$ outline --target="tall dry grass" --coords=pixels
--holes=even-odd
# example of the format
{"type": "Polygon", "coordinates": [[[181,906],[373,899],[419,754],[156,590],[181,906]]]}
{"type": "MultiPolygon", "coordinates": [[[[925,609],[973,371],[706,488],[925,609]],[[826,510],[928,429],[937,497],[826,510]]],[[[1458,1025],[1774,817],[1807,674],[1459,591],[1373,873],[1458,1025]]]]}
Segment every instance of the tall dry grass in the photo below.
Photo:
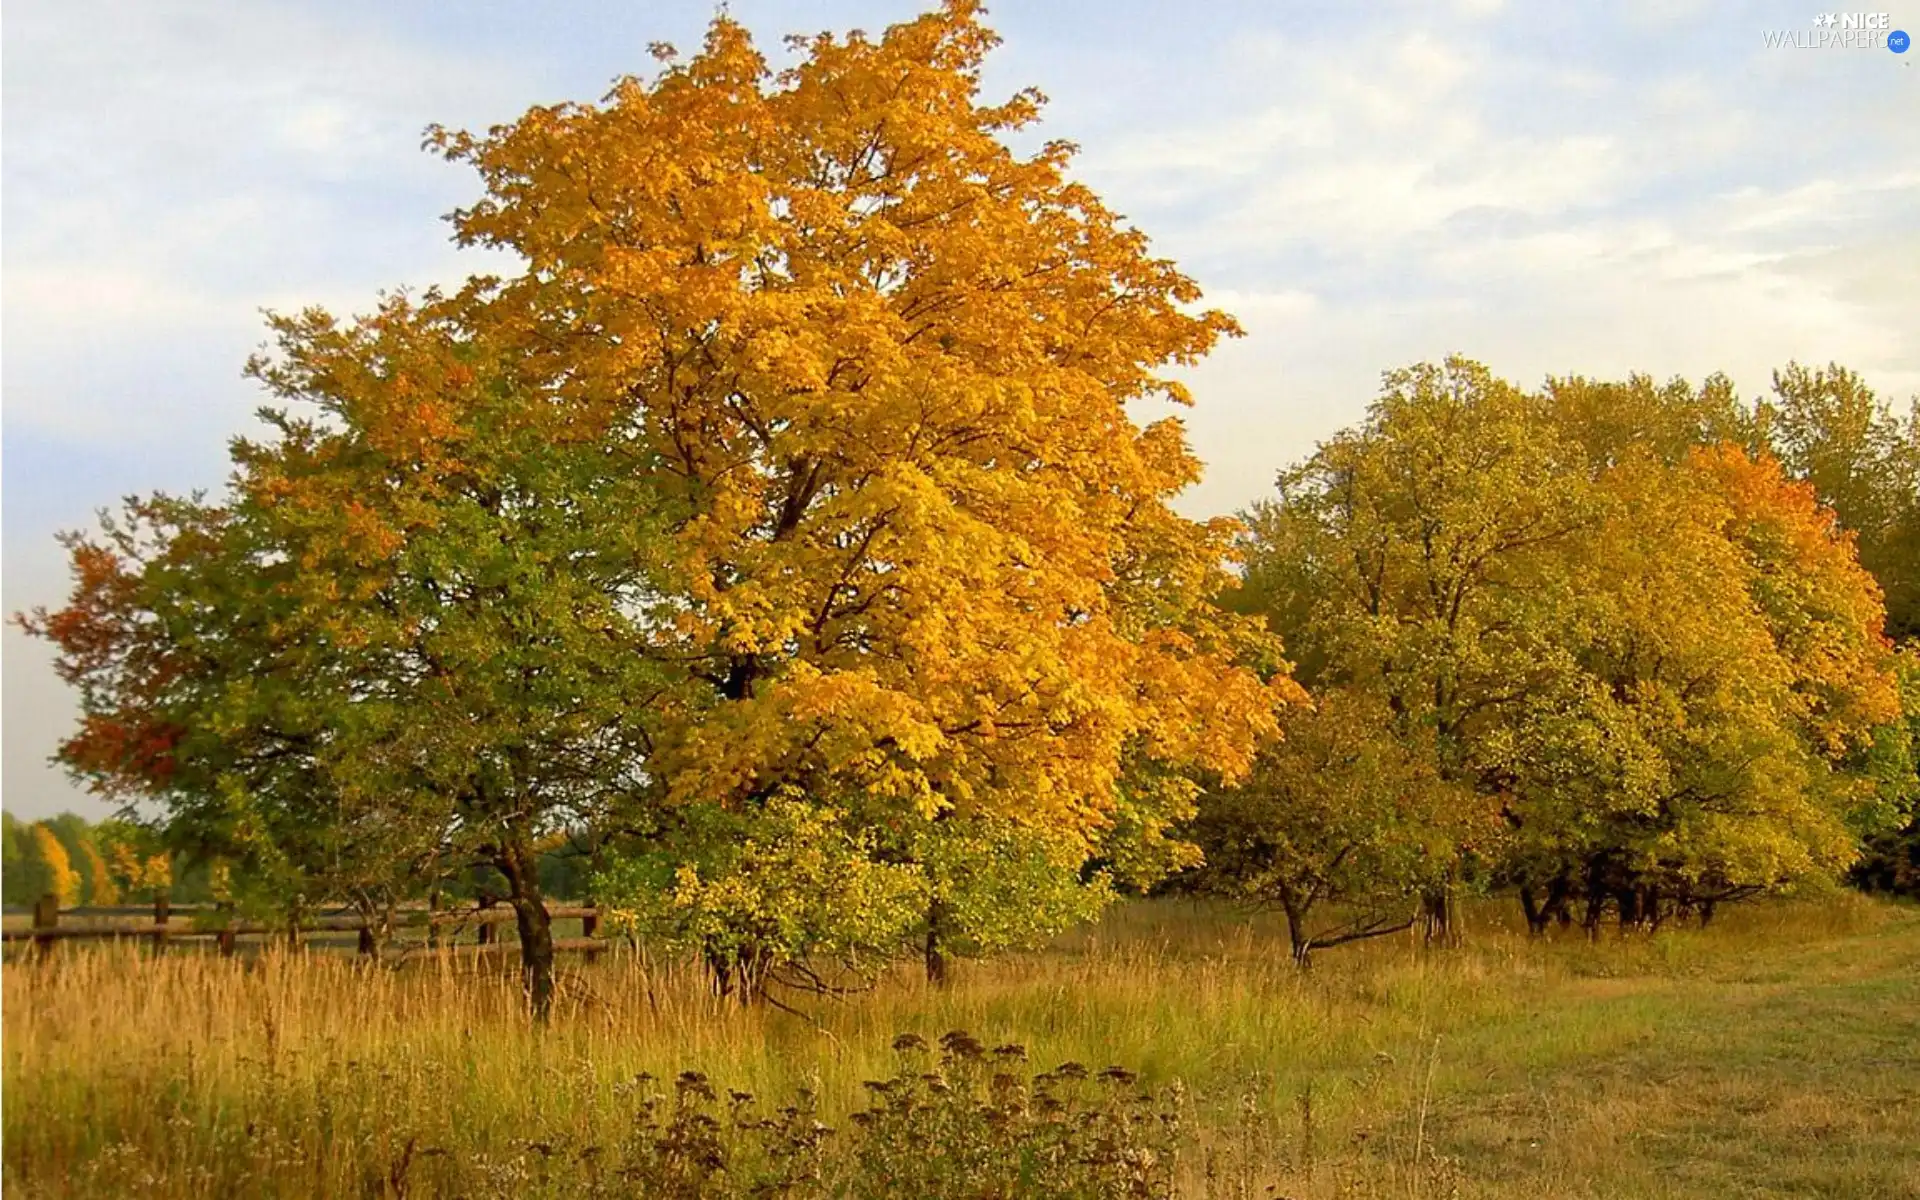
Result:
{"type": "Polygon", "coordinates": [[[1728,913],[1712,931],[1529,943],[1504,906],[1474,907],[1465,949],[1433,954],[1402,938],[1346,947],[1297,972],[1273,921],[1222,906],[1173,901],[1134,903],[1042,952],[965,966],[948,989],[933,990],[905,970],[845,999],[809,1003],[810,1022],[773,1010],[742,1011],[719,1004],[691,965],[620,955],[567,969],[551,1025],[532,1026],[512,971],[446,961],[391,967],[320,954],[270,953],[252,962],[122,948],[61,946],[48,962],[10,961],[4,969],[4,1156],[8,1193],[26,1196],[350,1196],[400,1193],[540,1195],[542,1166],[558,1147],[616,1143],[634,1119],[633,1078],[699,1068],[720,1084],[777,1101],[809,1088],[832,1125],[863,1101],[862,1083],[894,1071],[893,1035],[967,1029],[988,1043],[1022,1042],[1037,1066],[1126,1064],[1151,1084],[1182,1080],[1199,1140],[1189,1172],[1195,1192],[1444,1195],[1470,1167],[1439,1154],[1425,1117],[1436,1096],[1471,1088],[1485,1062],[1514,1060],[1545,1072],[1631,1036],[1632,1018],[1583,1004],[1631,984],[1651,996],[1693,975],[1794,968],[1821,947],[1910,917],[1853,897],[1766,907],[1728,913]]]}

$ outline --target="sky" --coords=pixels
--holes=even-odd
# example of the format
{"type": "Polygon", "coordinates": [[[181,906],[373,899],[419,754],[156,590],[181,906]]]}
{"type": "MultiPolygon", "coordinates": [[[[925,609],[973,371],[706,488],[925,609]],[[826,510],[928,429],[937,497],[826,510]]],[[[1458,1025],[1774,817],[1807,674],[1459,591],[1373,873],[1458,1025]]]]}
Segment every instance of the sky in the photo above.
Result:
{"type": "MultiPolygon", "coordinates": [[[[1032,84],[1051,97],[1039,135],[1081,145],[1076,171],[1247,329],[1188,376],[1198,403],[1184,418],[1208,475],[1181,502],[1194,516],[1236,510],[1268,491],[1276,471],[1363,414],[1384,370],[1460,351],[1525,384],[1553,375],[1730,375],[1751,398],[1787,360],[1846,363],[1895,399],[1920,391],[1920,51],[1769,47],[1768,34],[1814,35],[1819,11],[1804,3],[1707,4],[1668,0],[1562,5],[999,0],[987,19],[1004,37],[983,81],[991,99],[1032,84]]],[[[451,283],[499,264],[451,246],[442,216],[478,193],[470,173],[420,151],[426,125],[481,129],[548,102],[597,100],[618,76],[650,70],[649,42],[695,48],[716,8],[705,0],[494,1],[8,0],[0,38],[0,596],[8,613],[65,597],[65,560],[53,537],[127,494],[221,488],[229,437],[249,430],[262,397],[240,368],[263,339],[260,311],[320,304],[342,313],[367,311],[383,288],[451,283]]],[[[46,761],[77,712],[44,647],[9,626],[0,640],[4,677],[0,802],[18,816],[109,813],[46,761]]],[[[778,60],[782,34],[883,28],[918,11],[917,0],[736,0],[727,7],[778,60]]],[[[1908,0],[1889,24],[1920,33],[1920,5],[1908,0]]]]}

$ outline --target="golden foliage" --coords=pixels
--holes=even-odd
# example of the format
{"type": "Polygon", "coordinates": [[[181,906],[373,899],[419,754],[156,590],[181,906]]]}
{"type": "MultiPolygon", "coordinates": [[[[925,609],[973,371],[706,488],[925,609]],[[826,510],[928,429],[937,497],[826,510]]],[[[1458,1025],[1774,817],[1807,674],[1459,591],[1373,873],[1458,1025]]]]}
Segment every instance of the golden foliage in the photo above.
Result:
{"type": "Polygon", "coordinates": [[[454,218],[462,242],[516,250],[530,267],[489,299],[490,313],[565,361],[569,391],[597,398],[608,424],[629,424],[656,457],[664,502],[675,516],[655,650],[698,667],[705,683],[665,707],[654,764],[677,798],[727,801],[797,777],[928,812],[952,803],[1073,829],[1098,829],[1113,807],[1124,750],[1139,743],[1153,759],[1237,774],[1295,689],[1282,675],[1270,686],[1235,664],[1256,628],[1209,612],[1204,600],[1222,587],[1232,523],[1185,521],[1167,503],[1199,474],[1178,421],[1136,425],[1130,401],[1187,397],[1165,368],[1193,362],[1237,326],[1219,311],[1192,312],[1198,288],[1066,172],[1073,148],[1056,142],[1022,157],[1003,138],[1037,119],[1037,93],[982,104],[978,69],[996,39],[959,0],[874,38],[823,36],[800,43],[801,62],[774,75],[737,22],[717,18],[699,55],[618,85],[604,104],[545,107],[483,137],[437,130],[439,148],[480,171],[489,195],[454,218]]]}
{"type": "Polygon", "coordinates": [[[65,908],[77,905],[81,897],[81,878],[71,865],[69,854],[52,829],[42,821],[31,827],[33,852],[46,874],[46,887],[48,892],[56,897],[59,906],[65,908]]]}

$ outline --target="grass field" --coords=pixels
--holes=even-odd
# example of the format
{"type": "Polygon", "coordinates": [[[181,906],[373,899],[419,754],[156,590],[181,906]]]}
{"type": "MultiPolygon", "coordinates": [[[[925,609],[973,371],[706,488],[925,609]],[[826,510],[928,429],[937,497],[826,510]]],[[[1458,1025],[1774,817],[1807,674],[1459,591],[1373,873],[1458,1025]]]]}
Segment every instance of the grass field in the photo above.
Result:
{"type": "Polygon", "coordinates": [[[552,1027],[529,1027],[513,979],[468,965],[416,964],[397,970],[314,953],[246,963],[69,945],[46,964],[8,963],[4,983],[4,1162],[8,1196],[574,1195],[552,1159],[621,1138],[636,1103],[625,1081],[692,1068],[773,1101],[812,1087],[830,1126],[863,1101],[862,1082],[893,1072],[892,1035],[968,1029],[987,1042],[1020,1041],[1036,1065],[1124,1063],[1151,1085],[1181,1080],[1192,1139],[1180,1175],[1192,1193],[1240,1196],[1732,1197],[1736,1196],[1920,1197],[1920,911],[1844,896],[1727,911],[1711,930],[1529,943],[1501,905],[1471,910],[1465,948],[1431,953],[1397,937],[1324,954],[1306,977],[1291,968],[1280,929],[1234,910],[1172,901],[1134,903],[1043,952],[967,966],[940,992],[904,972],[862,995],[811,1005],[817,1025],[774,1011],[719,1011],[687,967],[625,958],[572,968],[552,1027]]]}

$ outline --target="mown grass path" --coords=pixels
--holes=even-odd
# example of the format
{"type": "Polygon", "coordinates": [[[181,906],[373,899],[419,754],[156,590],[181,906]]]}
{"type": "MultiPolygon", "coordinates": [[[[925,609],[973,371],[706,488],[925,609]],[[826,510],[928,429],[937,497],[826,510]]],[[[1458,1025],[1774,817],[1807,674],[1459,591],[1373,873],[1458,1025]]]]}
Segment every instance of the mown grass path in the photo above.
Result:
{"type": "Polygon", "coordinates": [[[1523,1016],[1464,1025],[1440,1042],[1444,1079],[1427,1116],[1429,1135],[1442,1154],[1457,1158],[1478,1187],[1494,1195],[1626,1197],[1719,1196],[1920,1197],[1920,914],[1907,911],[1854,936],[1705,956],[1705,961],[1670,973],[1572,979],[1540,996],[1523,1016]]]}

